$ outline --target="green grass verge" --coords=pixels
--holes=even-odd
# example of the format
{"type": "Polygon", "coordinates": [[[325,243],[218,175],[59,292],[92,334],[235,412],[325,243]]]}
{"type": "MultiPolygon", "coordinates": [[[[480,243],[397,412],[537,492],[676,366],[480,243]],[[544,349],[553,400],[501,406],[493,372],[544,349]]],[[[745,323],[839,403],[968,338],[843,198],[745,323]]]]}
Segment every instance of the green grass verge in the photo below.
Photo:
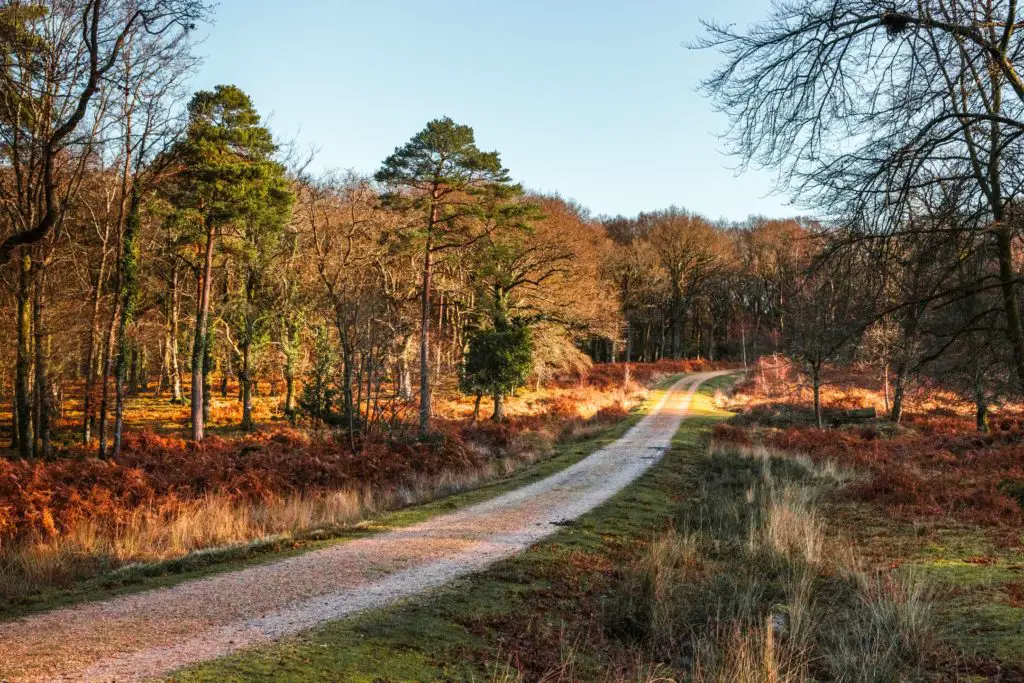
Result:
{"type": "Polygon", "coordinates": [[[617,423],[595,433],[556,444],[551,457],[476,488],[436,499],[432,501],[387,512],[348,527],[315,530],[299,537],[256,540],[249,544],[204,550],[171,560],[129,566],[66,586],[52,588],[0,605],[0,620],[18,618],[30,614],[152,589],[167,587],[198,578],[270,562],[415,523],[489,499],[544,478],[570,466],[593,452],[618,439],[648,413],[681,376],[665,377],[652,388],[646,400],[617,423]]]}
{"type": "Polygon", "coordinates": [[[897,520],[866,504],[842,504],[834,510],[841,526],[875,563],[899,565],[927,579],[940,597],[936,606],[941,636],[950,649],[944,656],[967,681],[973,670],[986,679],[1006,666],[1019,677],[1004,680],[1024,680],[1024,535],[1008,538],[1006,529],[981,527],[940,519],[908,523],[897,520]]]}
{"type": "MultiPolygon", "coordinates": [[[[535,649],[539,658],[550,649],[550,639],[558,639],[561,625],[580,617],[580,596],[589,595],[608,579],[613,557],[621,558],[670,524],[678,511],[681,494],[694,491],[693,462],[704,447],[712,426],[730,415],[713,407],[711,395],[734,380],[723,376],[704,384],[665,457],[632,485],[600,507],[521,554],[456,584],[387,609],[374,611],[328,625],[270,646],[200,665],[178,673],[175,681],[300,681],[321,680],[381,682],[416,681],[487,680],[489,670],[502,663],[502,652],[509,639],[543,639],[548,647],[535,649]],[[531,630],[520,630],[523,618],[537,620],[531,630]]],[[[596,659],[589,664],[591,673],[601,663],[596,659]]],[[[532,664],[543,669],[547,662],[539,661],[532,664]]]]}

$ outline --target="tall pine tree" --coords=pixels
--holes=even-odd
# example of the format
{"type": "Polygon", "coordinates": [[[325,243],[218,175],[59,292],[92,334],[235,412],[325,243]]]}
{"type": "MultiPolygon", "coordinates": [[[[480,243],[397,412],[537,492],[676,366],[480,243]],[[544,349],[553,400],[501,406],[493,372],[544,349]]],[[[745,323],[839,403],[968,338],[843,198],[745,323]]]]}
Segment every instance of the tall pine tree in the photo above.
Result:
{"type": "Polygon", "coordinates": [[[482,218],[494,203],[522,193],[521,187],[512,183],[507,169],[502,166],[498,152],[482,152],[476,145],[473,129],[447,117],[429,122],[426,127],[386,159],[374,178],[389,188],[383,199],[389,207],[405,212],[412,218],[407,235],[418,244],[422,254],[420,345],[420,431],[422,437],[430,431],[431,389],[429,360],[431,279],[434,259],[437,254],[468,247],[487,234],[491,224],[482,218]]]}
{"type": "Polygon", "coordinates": [[[288,220],[293,195],[283,166],[274,159],[277,147],[268,129],[264,127],[250,98],[236,86],[220,85],[213,90],[197,92],[189,105],[189,122],[186,136],[175,152],[181,169],[174,199],[176,205],[191,214],[197,229],[197,246],[201,259],[197,265],[197,300],[192,358],[191,416],[193,441],[202,441],[204,433],[203,388],[205,376],[204,358],[207,354],[211,286],[215,248],[218,238],[227,227],[235,224],[275,231],[288,220]]]}

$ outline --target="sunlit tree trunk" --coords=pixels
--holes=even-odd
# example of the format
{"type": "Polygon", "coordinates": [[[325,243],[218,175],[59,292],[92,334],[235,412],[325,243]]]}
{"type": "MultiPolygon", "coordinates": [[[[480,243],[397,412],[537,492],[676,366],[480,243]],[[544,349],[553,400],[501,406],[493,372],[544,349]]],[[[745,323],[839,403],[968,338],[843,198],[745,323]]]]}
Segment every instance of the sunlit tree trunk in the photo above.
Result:
{"type": "Polygon", "coordinates": [[[252,414],[253,410],[252,393],[251,360],[251,344],[246,342],[241,345],[241,368],[238,375],[241,386],[242,396],[242,422],[241,426],[244,431],[252,431],[254,427],[252,414]]]}
{"type": "Polygon", "coordinates": [[[98,422],[98,455],[101,459],[107,456],[107,426],[109,407],[109,399],[110,377],[113,371],[116,337],[116,326],[119,318],[120,302],[113,309],[107,329],[102,360],[101,393],[98,422]]]}
{"type": "Polygon", "coordinates": [[[193,441],[202,441],[204,437],[204,430],[206,411],[204,398],[205,370],[207,351],[207,332],[212,273],[213,268],[214,228],[212,221],[207,221],[207,229],[204,261],[197,281],[197,307],[191,364],[192,379],[191,384],[191,436],[193,441]]]}
{"type": "Polygon", "coordinates": [[[49,389],[47,342],[44,319],[45,297],[45,279],[42,272],[36,275],[33,296],[33,320],[35,351],[35,392],[36,418],[35,439],[33,443],[33,453],[38,458],[49,457],[51,450],[51,431],[50,427],[51,405],[51,395],[49,389]]]}
{"type": "Polygon", "coordinates": [[[179,273],[177,266],[175,266],[171,276],[169,338],[170,368],[171,378],[172,404],[179,405],[183,403],[183,398],[179,352],[180,322],[180,292],[178,279],[179,273]]]}
{"type": "Polygon", "coordinates": [[[136,187],[131,190],[122,243],[122,247],[119,284],[120,311],[117,336],[117,352],[115,362],[115,393],[116,399],[112,456],[117,458],[121,453],[124,419],[124,407],[129,358],[130,353],[137,354],[129,338],[129,332],[134,325],[138,293],[137,277],[139,253],[138,235],[140,224],[140,197],[136,187]]]}
{"type": "MultiPolygon", "coordinates": [[[[420,420],[419,429],[421,437],[429,434],[431,414],[431,398],[429,345],[430,331],[430,296],[432,269],[432,254],[429,233],[424,253],[422,291],[421,296],[420,362],[420,420]]],[[[438,214],[436,206],[432,211],[431,225],[436,223],[438,214]]]]}
{"type": "Polygon", "coordinates": [[[26,253],[22,256],[17,295],[17,334],[18,340],[16,366],[15,393],[17,446],[19,457],[26,459],[31,457],[33,440],[31,418],[30,378],[31,364],[31,310],[30,301],[32,264],[30,255],[26,253]]]}
{"type": "Polygon", "coordinates": [[[101,316],[101,304],[103,296],[103,286],[105,281],[108,252],[105,236],[102,246],[102,252],[100,264],[95,283],[93,288],[91,321],[86,350],[83,405],[83,414],[82,429],[83,443],[90,443],[95,417],[92,402],[96,379],[98,374],[97,360],[100,355],[98,346],[100,334],[101,316]]]}

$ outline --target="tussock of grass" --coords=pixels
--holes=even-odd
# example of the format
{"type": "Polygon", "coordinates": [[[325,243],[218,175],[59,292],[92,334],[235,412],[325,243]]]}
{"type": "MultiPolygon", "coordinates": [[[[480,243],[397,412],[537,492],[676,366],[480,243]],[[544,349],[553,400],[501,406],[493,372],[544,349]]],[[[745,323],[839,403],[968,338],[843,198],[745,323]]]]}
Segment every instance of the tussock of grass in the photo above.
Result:
{"type": "Polygon", "coordinates": [[[819,680],[896,681],[914,672],[932,639],[933,619],[928,586],[915,574],[865,572],[851,548],[830,534],[819,507],[821,498],[847,476],[837,468],[766,451],[717,446],[699,467],[708,495],[701,500],[700,514],[686,514],[675,528],[656,538],[622,575],[603,618],[610,633],[654,652],[659,660],[691,672],[688,680],[724,683],[819,680]]]}

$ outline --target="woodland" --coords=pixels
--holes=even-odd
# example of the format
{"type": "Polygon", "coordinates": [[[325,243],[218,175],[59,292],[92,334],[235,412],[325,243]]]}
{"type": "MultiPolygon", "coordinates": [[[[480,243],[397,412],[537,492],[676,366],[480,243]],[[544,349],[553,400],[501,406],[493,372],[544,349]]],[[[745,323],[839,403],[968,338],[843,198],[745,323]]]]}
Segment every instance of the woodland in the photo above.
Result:
{"type": "MultiPolygon", "coordinates": [[[[273,132],[256,102],[234,84],[190,93],[187,76],[196,63],[193,35],[214,10],[202,0],[0,1],[0,591],[12,606],[131,563],[182,557],[196,550],[319,529],[460,490],[543,459],[562,443],[620,423],[658,380],[693,370],[727,368],[743,374],[737,390],[719,403],[741,415],[713,432],[719,448],[809,454],[816,465],[829,459],[867,472],[845,500],[917,525],[952,519],[992,541],[997,563],[1018,546],[1024,491],[1024,324],[1021,307],[1024,98],[1019,10],[1012,0],[922,2],[786,0],[748,30],[709,22],[692,48],[717,52],[723,63],[701,89],[731,123],[725,139],[742,163],[773,168],[799,210],[790,218],[712,219],[672,205],[629,216],[596,216],[571,198],[535,192],[477,140],[471,121],[427,120],[373,170],[313,172],[316,157],[273,132]]],[[[970,655],[965,668],[984,674],[1013,656],[970,655]]],[[[664,661],[691,660],[695,653],[657,650],[664,661]]],[[[948,675],[947,658],[927,664],[948,675]]],[[[668,635],[656,647],[678,647],[668,635]]]]}

